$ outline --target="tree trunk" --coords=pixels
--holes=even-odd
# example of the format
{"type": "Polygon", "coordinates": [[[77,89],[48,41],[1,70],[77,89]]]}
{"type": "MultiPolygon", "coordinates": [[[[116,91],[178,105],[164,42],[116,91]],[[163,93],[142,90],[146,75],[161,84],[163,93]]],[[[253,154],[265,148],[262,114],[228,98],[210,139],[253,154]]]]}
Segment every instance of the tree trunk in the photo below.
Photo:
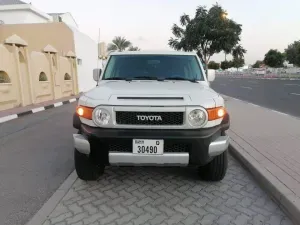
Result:
{"type": "Polygon", "coordinates": [[[208,78],[208,61],[206,56],[204,56],[205,58],[205,63],[206,67],[205,68],[206,78],[208,78]]]}

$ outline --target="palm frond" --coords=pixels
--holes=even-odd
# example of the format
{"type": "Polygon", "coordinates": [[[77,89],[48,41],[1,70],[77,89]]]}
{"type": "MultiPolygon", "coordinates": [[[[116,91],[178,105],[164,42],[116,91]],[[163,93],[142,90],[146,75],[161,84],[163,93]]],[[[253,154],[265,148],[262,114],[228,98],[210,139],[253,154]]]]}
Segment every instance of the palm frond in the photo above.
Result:
{"type": "Polygon", "coordinates": [[[232,53],[233,57],[237,58],[238,57],[243,58],[245,53],[247,52],[246,49],[245,49],[240,45],[238,45],[234,47],[232,51],[232,53]]]}
{"type": "Polygon", "coordinates": [[[170,38],[169,41],[169,45],[176,50],[181,50],[181,46],[180,41],[177,40],[179,39],[170,38]]]}
{"type": "Polygon", "coordinates": [[[130,46],[131,46],[131,42],[127,40],[126,39],[126,38],[120,36],[116,36],[112,41],[112,43],[116,46],[119,51],[123,51],[130,46]]]}
{"type": "Polygon", "coordinates": [[[128,51],[140,51],[140,48],[136,47],[137,46],[133,47],[135,46],[130,46],[128,49],[128,51]]]}
{"type": "Polygon", "coordinates": [[[189,15],[184,14],[184,16],[183,14],[180,18],[180,22],[182,26],[186,26],[189,22],[190,24],[190,19],[189,15]]]}
{"type": "Polygon", "coordinates": [[[184,29],[180,27],[176,24],[174,24],[172,28],[172,32],[175,37],[177,38],[181,38],[183,36],[184,30],[184,29]]]}
{"type": "Polygon", "coordinates": [[[118,47],[114,44],[110,43],[107,48],[107,51],[114,51],[118,50],[118,47]]]}

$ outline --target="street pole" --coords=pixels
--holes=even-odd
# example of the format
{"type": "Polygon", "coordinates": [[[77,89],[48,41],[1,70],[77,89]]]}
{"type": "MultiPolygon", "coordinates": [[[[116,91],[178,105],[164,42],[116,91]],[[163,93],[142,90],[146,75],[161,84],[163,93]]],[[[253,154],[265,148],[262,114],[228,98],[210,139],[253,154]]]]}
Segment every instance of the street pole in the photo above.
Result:
{"type": "Polygon", "coordinates": [[[100,28],[99,28],[98,32],[98,36],[97,49],[97,53],[98,51],[97,56],[97,70],[99,67],[99,52],[101,55],[101,52],[99,51],[100,37],[100,28]]]}

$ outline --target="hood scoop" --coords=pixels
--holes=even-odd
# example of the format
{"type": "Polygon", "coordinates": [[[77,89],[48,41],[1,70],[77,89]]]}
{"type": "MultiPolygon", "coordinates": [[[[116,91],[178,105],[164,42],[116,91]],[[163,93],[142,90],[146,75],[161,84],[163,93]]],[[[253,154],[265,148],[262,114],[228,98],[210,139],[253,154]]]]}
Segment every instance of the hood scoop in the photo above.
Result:
{"type": "Polygon", "coordinates": [[[131,96],[133,97],[128,96],[126,97],[117,97],[117,99],[122,100],[184,100],[184,98],[182,97],[139,97],[131,96]]]}

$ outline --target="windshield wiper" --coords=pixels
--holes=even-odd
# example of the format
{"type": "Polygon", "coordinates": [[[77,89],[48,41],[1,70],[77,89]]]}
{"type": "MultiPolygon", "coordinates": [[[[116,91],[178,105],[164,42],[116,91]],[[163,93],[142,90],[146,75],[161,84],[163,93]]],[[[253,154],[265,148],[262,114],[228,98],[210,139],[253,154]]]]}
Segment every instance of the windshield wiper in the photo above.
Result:
{"type": "Polygon", "coordinates": [[[157,77],[151,76],[138,76],[130,78],[133,80],[140,80],[138,79],[145,80],[164,80],[162,79],[157,77]]]}
{"type": "Polygon", "coordinates": [[[189,81],[195,83],[197,83],[197,80],[195,79],[188,79],[180,77],[166,77],[168,78],[164,78],[164,80],[176,80],[189,81]]]}
{"type": "Polygon", "coordinates": [[[102,80],[123,80],[127,81],[138,80],[155,80],[159,81],[170,80],[177,80],[188,81],[192,82],[197,83],[197,80],[195,79],[188,79],[181,77],[172,77],[162,78],[151,76],[138,76],[134,77],[129,77],[125,78],[121,77],[112,77],[104,79],[102,80]]]}
{"type": "Polygon", "coordinates": [[[150,76],[137,76],[135,77],[129,77],[125,78],[119,77],[112,77],[104,79],[105,80],[123,80],[127,81],[138,80],[164,80],[156,77],[150,76]]]}
{"type": "Polygon", "coordinates": [[[121,80],[130,81],[133,79],[129,78],[115,77],[109,77],[111,78],[106,78],[102,80],[121,80]]]}

